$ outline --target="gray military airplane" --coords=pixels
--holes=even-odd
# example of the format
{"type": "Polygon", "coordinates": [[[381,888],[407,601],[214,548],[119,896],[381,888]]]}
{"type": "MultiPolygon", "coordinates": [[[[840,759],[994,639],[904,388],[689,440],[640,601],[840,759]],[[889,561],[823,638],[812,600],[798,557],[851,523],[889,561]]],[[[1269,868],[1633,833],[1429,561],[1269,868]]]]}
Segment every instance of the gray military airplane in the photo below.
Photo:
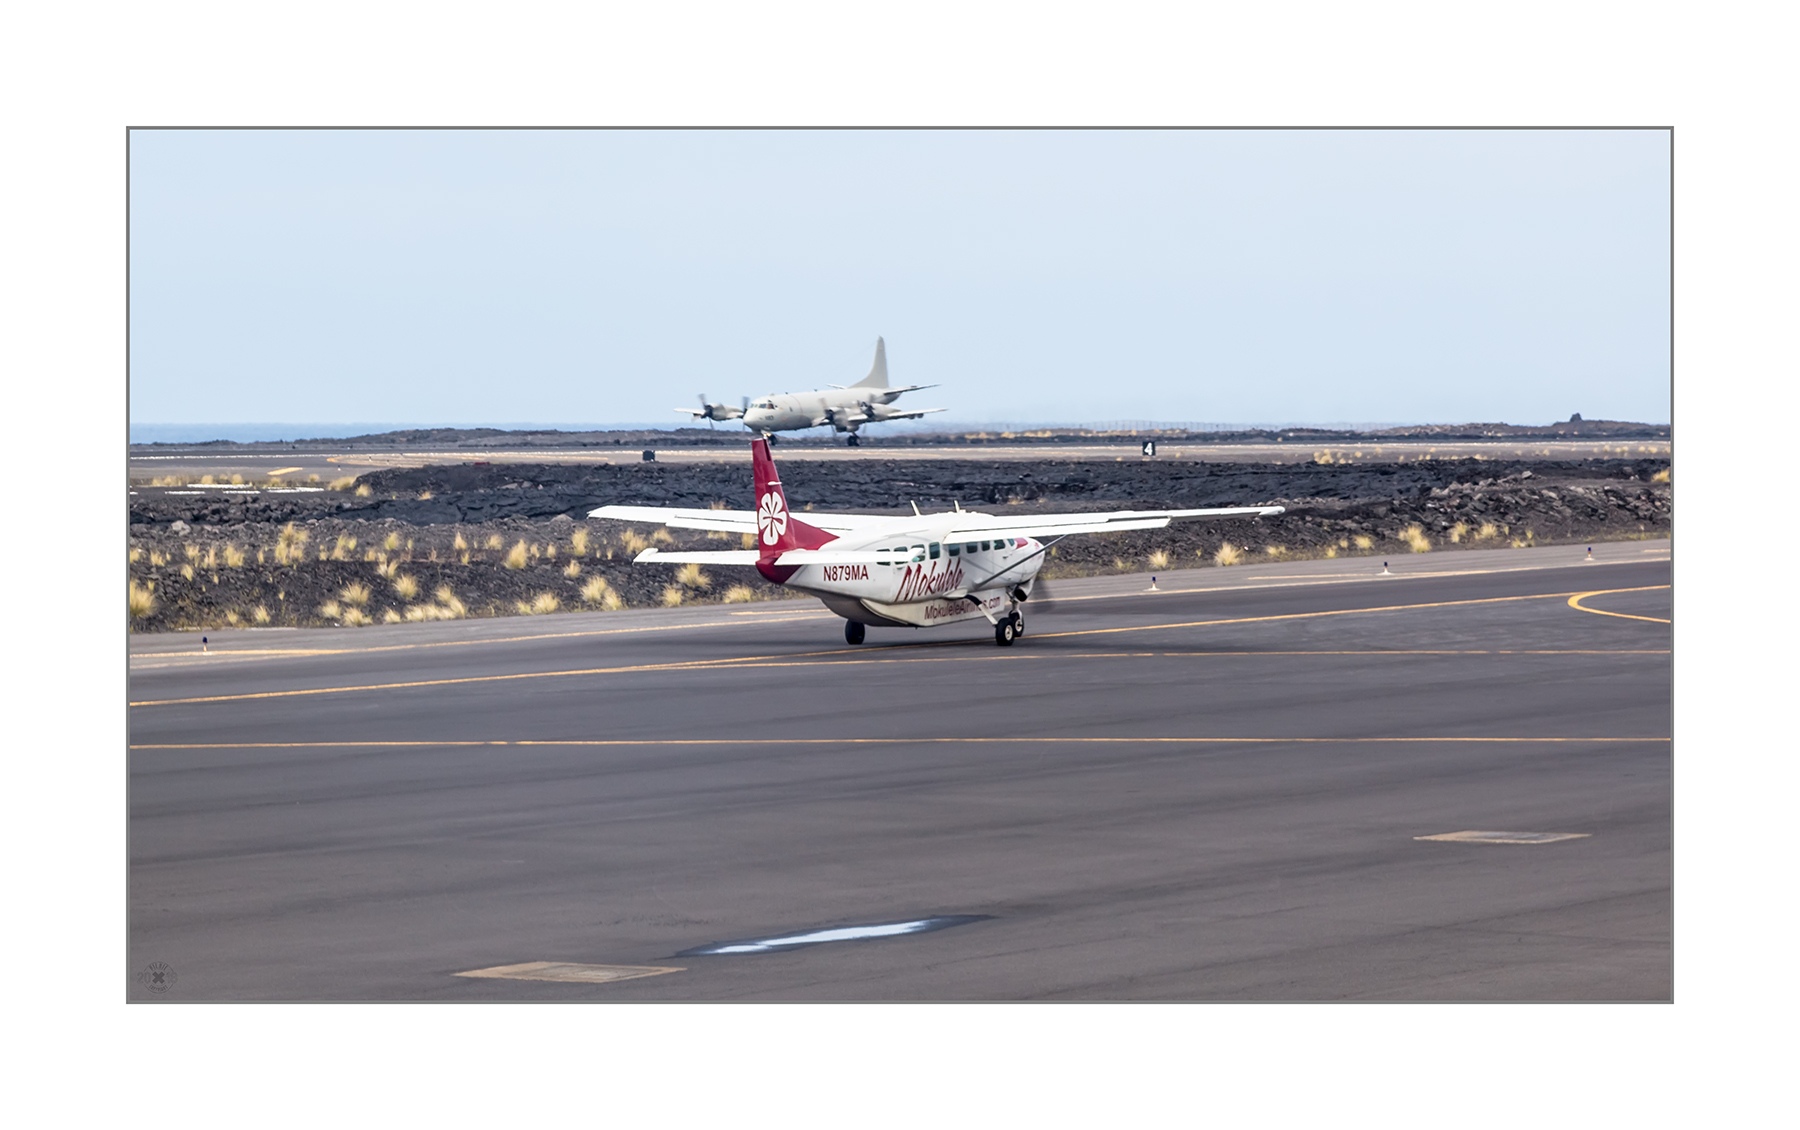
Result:
{"type": "Polygon", "coordinates": [[[892,403],[902,394],[935,385],[889,387],[884,339],[878,338],[873,365],[868,375],[856,384],[796,394],[769,395],[745,402],[742,408],[710,403],[701,395],[701,409],[676,409],[696,417],[715,421],[741,419],[750,430],[765,434],[774,443],[776,432],[830,426],[837,432],[848,432],[848,446],[859,446],[858,429],[865,424],[917,418],[947,409],[899,410],[892,403]]]}

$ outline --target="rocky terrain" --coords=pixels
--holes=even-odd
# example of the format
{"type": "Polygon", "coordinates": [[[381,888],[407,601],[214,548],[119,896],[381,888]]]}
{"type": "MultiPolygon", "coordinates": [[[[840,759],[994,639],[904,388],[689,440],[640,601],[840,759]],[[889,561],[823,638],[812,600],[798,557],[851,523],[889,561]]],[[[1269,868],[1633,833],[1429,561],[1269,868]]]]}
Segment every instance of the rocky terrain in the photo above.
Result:
{"type": "MultiPolygon", "coordinates": [[[[132,629],[147,631],[228,625],[313,626],[787,596],[748,568],[630,567],[630,558],[646,544],[734,549],[738,538],[587,521],[586,511],[607,503],[751,508],[747,466],[720,463],[603,466],[465,464],[371,471],[343,489],[293,493],[211,489],[195,494],[138,486],[128,507],[132,629]]],[[[1373,555],[1669,536],[1673,504],[1668,462],[1659,458],[1574,461],[1420,460],[1405,463],[1271,464],[1176,461],[894,461],[875,458],[784,464],[781,471],[793,506],[884,513],[951,506],[1014,512],[1278,504],[1289,510],[1276,518],[1191,523],[1160,530],[1068,539],[1056,547],[1045,576],[1225,565],[1235,561],[1373,555]]]]}

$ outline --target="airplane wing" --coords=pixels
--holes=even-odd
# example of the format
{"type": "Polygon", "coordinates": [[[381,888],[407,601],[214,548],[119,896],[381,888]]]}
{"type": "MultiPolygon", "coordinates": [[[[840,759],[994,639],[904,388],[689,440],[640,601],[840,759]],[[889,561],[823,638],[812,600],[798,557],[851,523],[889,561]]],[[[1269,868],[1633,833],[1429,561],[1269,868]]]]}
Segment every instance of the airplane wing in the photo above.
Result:
{"type": "Polygon", "coordinates": [[[946,407],[922,410],[899,412],[887,412],[869,422],[882,422],[892,420],[921,418],[923,415],[947,411],[946,407]]]}
{"type": "MultiPolygon", "coordinates": [[[[667,526],[678,529],[691,529],[753,534],[757,532],[756,512],[747,510],[722,510],[620,505],[609,505],[590,511],[588,517],[667,526]]],[[[832,533],[841,534],[892,520],[881,516],[820,513],[801,511],[794,516],[814,527],[832,533]]]]}
{"type": "Polygon", "coordinates": [[[972,514],[963,515],[943,541],[950,542],[982,539],[996,534],[1012,537],[1056,537],[1079,534],[1162,528],[1171,523],[1209,518],[1263,516],[1283,513],[1285,508],[1277,506],[1180,510],[1128,511],[1049,515],[996,516],[972,514]]]}

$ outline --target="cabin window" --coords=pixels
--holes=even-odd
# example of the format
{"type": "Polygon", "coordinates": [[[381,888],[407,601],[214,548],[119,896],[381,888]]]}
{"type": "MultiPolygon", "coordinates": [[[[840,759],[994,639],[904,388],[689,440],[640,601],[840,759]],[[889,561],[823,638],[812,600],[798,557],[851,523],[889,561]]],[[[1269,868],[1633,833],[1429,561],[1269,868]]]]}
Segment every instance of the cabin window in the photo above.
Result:
{"type": "Polygon", "coordinates": [[[886,548],[881,548],[874,551],[879,555],[876,560],[876,564],[885,566],[890,564],[890,559],[887,555],[893,552],[886,548]]]}
{"type": "Polygon", "coordinates": [[[932,560],[936,560],[940,558],[941,544],[933,542],[929,544],[929,555],[932,560]]]}
{"type": "Polygon", "coordinates": [[[980,547],[975,543],[968,543],[963,547],[965,553],[972,554],[978,551],[980,547]]]}
{"type": "Polygon", "coordinates": [[[921,544],[915,544],[912,548],[911,560],[915,563],[925,561],[925,546],[921,544]]]}
{"type": "Polygon", "coordinates": [[[960,555],[961,547],[957,544],[952,543],[947,546],[949,556],[956,557],[960,555]]]}

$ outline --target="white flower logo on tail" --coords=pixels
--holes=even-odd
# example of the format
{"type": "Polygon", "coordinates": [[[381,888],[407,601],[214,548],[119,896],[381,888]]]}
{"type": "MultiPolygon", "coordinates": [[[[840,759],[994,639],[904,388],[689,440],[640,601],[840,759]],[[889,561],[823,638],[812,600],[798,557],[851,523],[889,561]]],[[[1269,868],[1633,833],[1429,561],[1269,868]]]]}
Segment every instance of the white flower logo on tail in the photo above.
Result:
{"type": "Polygon", "coordinates": [[[757,521],[762,541],[765,545],[773,545],[785,533],[788,523],[788,514],[781,495],[771,492],[763,496],[759,504],[757,521]]]}

